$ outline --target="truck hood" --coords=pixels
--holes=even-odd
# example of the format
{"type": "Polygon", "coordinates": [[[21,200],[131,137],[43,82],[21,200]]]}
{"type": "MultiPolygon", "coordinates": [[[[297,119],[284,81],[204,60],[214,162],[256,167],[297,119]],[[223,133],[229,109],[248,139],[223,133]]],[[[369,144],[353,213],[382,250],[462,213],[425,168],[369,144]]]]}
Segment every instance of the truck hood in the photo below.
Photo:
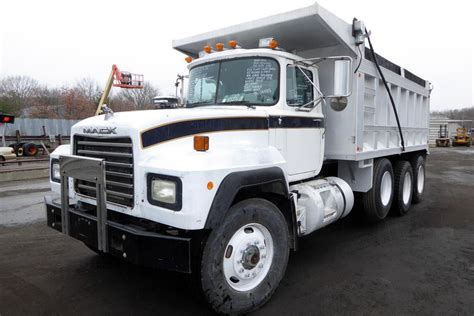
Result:
{"type": "Polygon", "coordinates": [[[266,111],[259,109],[249,109],[245,107],[236,106],[219,107],[167,109],[123,112],[116,113],[105,121],[105,115],[96,116],[85,119],[75,124],[72,129],[73,134],[89,134],[92,136],[104,135],[102,136],[114,136],[129,135],[132,130],[141,133],[157,127],[183,122],[202,121],[208,119],[225,119],[238,118],[243,119],[260,118],[264,118],[268,117],[266,111]]]}

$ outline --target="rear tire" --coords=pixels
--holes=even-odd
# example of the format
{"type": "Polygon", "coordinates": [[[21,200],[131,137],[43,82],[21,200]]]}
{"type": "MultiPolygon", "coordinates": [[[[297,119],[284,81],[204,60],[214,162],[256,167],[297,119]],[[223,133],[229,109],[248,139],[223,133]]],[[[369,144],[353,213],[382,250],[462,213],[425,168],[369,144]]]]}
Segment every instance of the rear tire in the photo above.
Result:
{"type": "Polygon", "coordinates": [[[394,194],[393,195],[394,181],[394,175],[391,162],[387,158],[376,159],[374,163],[373,178],[373,186],[371,190],[363,194],[363,198],[364,212],[367,219],[371,222],[378,222],[383,220],[387,215],[391,207],[394,194]]]}
{"type": "Polygon", "coordinates": [[[395,177],[394,198],[394,202],[392,208],[395,214],[402,216],[408,213],[412,203],[413,193],[413,172],[411,164],[409,162],[402,160],[395,162],[394,171],[395,177]]]}
{"type": "Polygon", "coordinates": [[[413,194],[412,203],[418,203],[422,200],[425,187],[425,159],[423,155],[418,155],[412,159],[411,162],[413,173],[413,194]]]}
{"type": "Polygon", "coordinates": [[[248,199],[238,203],[230,209],[222,224],[211,232],[206,242],[202,255],[199,280],[202,293],[207,301],[214,310],[220,314],[238,314],[247,313],[260,307],[268,301],[279,284],[286,269],[289,253],[289,233],[285,218],[278,208],[267,200],[259,199],[248,199]]]}

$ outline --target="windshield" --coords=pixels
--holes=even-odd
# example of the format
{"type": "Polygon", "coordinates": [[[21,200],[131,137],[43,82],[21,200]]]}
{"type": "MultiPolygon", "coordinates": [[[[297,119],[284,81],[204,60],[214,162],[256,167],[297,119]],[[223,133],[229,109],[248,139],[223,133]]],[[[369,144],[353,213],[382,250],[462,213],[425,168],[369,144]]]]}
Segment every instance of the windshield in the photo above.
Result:
{"type": "Polygon", "coordinates": [[[228,60],[218,61],[194,67],[190,70],[187,106],[190,107],[202,105],[269,105],[273,105],[278,102],[279,94],[279,66],[275,59],[259,57],[257,58],[243,58],[228,60]]]}

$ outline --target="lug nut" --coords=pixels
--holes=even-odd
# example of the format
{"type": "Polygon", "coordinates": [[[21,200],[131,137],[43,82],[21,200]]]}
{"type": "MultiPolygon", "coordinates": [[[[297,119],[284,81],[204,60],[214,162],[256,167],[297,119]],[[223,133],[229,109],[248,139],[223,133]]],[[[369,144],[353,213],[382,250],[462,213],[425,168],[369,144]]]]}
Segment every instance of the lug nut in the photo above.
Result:
{"type": "Polygon", "coordinates": [[[127,258],[127,255],[124,251],[123,256],[123,258],[127,258]]]}
{"type": "Polygon", "coordinates": [[[122,240],[125,240],[126,239],[126,235],[124,233],[122,236],[122,240]]]}
{"type": "Polygon", "coordinates": [[[245,272],[244,271],[244,269],[242,268],[238,271],[241,273],[245,272]]]}

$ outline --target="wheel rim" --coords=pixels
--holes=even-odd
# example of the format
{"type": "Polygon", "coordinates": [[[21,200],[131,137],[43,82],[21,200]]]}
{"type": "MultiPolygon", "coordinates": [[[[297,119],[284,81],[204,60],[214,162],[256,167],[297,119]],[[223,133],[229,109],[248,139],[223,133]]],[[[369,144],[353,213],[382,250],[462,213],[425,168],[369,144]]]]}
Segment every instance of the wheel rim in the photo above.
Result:
{"type": "Polygon", "coordinates": [[[237,230],[229,241],[225,249],[223,260],[223,265],[224,275],[227,282],[232,288],[238,291],[248,291],[253,289],[261,283],[268,273],[272,264],[274,251],[273,239],[267,228],[260,224],[256,223],[252,223],[244,226],[237,230]]]}
{"type": "Polygon", "coordinates": [[[386,206],[389,204],[391,196],[392,196],[392,177],[389,171],[385,171],[385,172],[382,177],[381,184],[381,188],[380,193],[381,197],[381,201],[384,206],[386,206]]]}
{"type": "Polygon", "coordinates": [[[421,164],[418,169],[417,176],[417,190],[419,194],[423,193],[424,187],[425,177],[424,168],[421,164]]]}
{"type": "Polygon", "coordinates": [[[409,172],[406,172],[404,176],[403,189],[403,202],[406,206],[408,203],[411,195],[412,189],[412,179],[409,172]]]}

